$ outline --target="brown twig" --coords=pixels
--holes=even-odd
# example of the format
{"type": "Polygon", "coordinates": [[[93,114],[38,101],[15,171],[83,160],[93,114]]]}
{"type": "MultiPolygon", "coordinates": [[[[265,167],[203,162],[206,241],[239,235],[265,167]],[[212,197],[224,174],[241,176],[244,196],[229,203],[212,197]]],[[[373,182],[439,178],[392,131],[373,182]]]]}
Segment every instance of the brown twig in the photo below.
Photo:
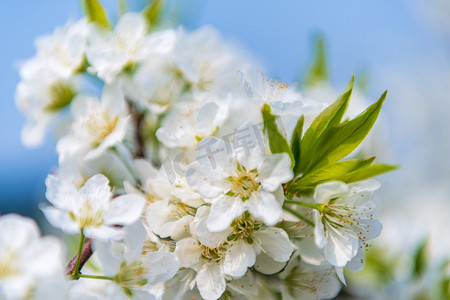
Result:
{"type": "MultiPolygon", "coordinates": [[[[92,249],[92,238],[87,238],[84,244],[81,252],[80,269],[80,270],[87,261],[91,256],[93,252],[92,249]]],[[[78,254],[67,264],[66,269],[66,275],[68,276],[72,275],[75,270],[77,258],[78,258],[78,254]]]]}
{"type": "Polygon", "coordinates": [[[136,150],[135,157],[138,158],[142,158],[145,156],[144,141],[142,134],[142,128],[144,119],[144,115],[139,111],[135,104],[134,104],[129,100],[127,100],[128,108],[135,127],[136,150]]]}

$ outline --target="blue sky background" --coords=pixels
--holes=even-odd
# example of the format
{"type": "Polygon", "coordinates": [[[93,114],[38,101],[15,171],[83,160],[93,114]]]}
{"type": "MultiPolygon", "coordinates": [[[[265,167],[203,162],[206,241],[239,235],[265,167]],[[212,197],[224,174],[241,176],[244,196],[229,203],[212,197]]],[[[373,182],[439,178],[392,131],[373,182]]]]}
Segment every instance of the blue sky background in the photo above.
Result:
{"type": "MultiPolygon", "coordinates": [[[[450,177],[450,140],[447,135],[450,122],[447,115],[450,111],[449,91],[450,75],[450,46],[447,28],[436,26],[432,6],[434,1],[406,0],[318,0],[314,1],[234,0],[221,1],[191,0],[172,0],[171,5],[179,12],[181,23],[192,30],[208,23],[217,28],[224,36],[237,42],[264,63],[267,74],[291,82],[297,81],[308,68],[312,56],[311,37],[318,32],[324,35],[327,43],[332,82],[336,88],[343,89],[352,74],[367,70],[371,75],[368,91],[369,98],[374,101],[385,89],[389,89],[389,96],[383,113],[389,125],[388,139],[393,146],[392,162],[402,164],[402,169],[384,179],[387,186],[395,187],[390,194],[400,207],[418,195],[430,195],[427,190],[442,191],[434,198],[445,199],[450,195],[448,184],[450,177]]],[[[14,92],[19,79],[15,64],[34,55],[33,41],[37,36],[52,32],[56,26],[61,26],[70,18],[77,19],[82,15],[78,0],[57,1],[53,0],[16,0],[12,1],[0,1],[0,36],[3,40],[0,47],[0,89],[2,93],[0,117],[0,209],[2,213],[17,212],[22,214],[40,216],[37,206],[44,198],[46,176],[56,165],[55,145],[49,134],[44,146],[34,150],[25,149],[20,142],[20,133],[24,120],[15,107],[14,92]]],[[[145,1],[129,0],[131,9],[138,9],[144,5],[145,1]]],[[[116,1],[104,1],[107,7],[115,12],[116,1]]]]}

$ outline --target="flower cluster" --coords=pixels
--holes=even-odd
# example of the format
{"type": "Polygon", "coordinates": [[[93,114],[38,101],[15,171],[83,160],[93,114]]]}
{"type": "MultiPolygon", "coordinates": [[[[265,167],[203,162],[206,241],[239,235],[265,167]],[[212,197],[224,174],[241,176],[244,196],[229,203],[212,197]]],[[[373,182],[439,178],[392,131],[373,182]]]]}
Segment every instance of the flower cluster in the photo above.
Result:
{"type": "Polygon", "coordinates": [[[56,254],[63,248],[57,243],[38,238],[35,225],[18,217],[0,217],[0,297],[40,299],[57,286],[59,299],[215,299],[231,297],[267,299],[332,298],[340,291],[344,266],[356,271],[362,268],[369,241],[379,235],[381,226],[374,216],[375,205],[370,196],[380,185],[370,177],[392,170],[392,165],[372,164],[374,159],[347,159],[369,132],[381,108],[385,95],[355,118],[342,122],[352,91],[353,80],[344,93],[331,105],[303,97],[295,85],[289,85],[266,78],[239,49],[222,39],[214,29],[207,27],[188,33],[185,29],[159,28],[148,8],[145,13],[124,13],[113,27],[99,2],[90,0],[86,18],[56,30],[53,35],[38,39],[36,56],[21,67],[22,80],[17,89],[17,104],[28,118],[22,137],[25,145],[36,146],[43,141],[48,123],[54,122],[58,128],[57,152],[59,159],[59,170],[48,176],[46,197],[51,204],[41,208],[49,223],[69,235],[79,234],[80,238],[77,254],[67,266],[65,276],[61,264],[54,267],[56,254]],[[22,231],[19,242],[4,226],[22,231]]]}

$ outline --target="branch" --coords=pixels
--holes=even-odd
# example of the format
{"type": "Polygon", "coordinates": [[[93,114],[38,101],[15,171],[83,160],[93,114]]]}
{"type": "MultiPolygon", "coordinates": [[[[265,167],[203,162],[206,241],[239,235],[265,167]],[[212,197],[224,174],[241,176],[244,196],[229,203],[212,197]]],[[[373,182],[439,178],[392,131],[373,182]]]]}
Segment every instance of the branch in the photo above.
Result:
{"type": "Polygon", "coordinates": [[[127,100],[128,108],[135,127],[136,150],[135,157],[138,158],[142,158],[145,156],[144,141],[142,134],[142,127],[144,119],[144,114],[141,113],[138,109],[135,104],[134,104],[129,100],[127,100]]]}
{"type": "MultiPolygon", "coordinates": [[[[79,265],[80,270],[87,261],[91,256],[93,252],[92,249],[92,238],[87,238],[83,246],[83,248],[81,252],[80,261],[80,267],[79,265]]],[[[75,270],[78,254],[67,264],[66,269],[66,275],[68,276],[72,275],[75,270]]]]}

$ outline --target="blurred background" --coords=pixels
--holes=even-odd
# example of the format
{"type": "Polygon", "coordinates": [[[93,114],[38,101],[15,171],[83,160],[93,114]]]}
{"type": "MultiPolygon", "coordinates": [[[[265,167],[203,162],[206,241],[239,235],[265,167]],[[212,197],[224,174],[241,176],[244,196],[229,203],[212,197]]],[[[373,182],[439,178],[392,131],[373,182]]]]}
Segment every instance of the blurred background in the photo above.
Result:
{"type": "MultiPolygon", "coordinates": [[[[389,146],[384,149],[383,162],[401,164],[401,169],[380,178],[384,185],[379,195],[381,218],[385,229],[379,239],[380,244],[389,245],[389,251],[410,254],[423,239],[428,235],[430,255],[437,260],[450,254],[450,139],[448,135],[450,123],[450,2],[446,0],[358,0],[278,1],[268,0],[240,1],[173,0],[168,2],[171,17],[175,23],[193,29],[209,24],[217,28],[223,35],[255,55],[263,65],[266,75],[288,82],[299,82],[300,89],[314,55],[314,36],[321,35],[324,39],[331,85],[338,91],[343,91],[353,72],[367,83],[364,92],[370,102],[374,102],[386,88],[390,91],[382,114],[385,138],[389,146]]],[[[55,27],[64,25],[68,19],[79,19],[83,14],[78,0],[0,1],[0,36],[2,40],[0,48],[0,90],[2,94],[0,116],[0,209],[2,214],[13,212],[43,220],[37,204],[45,200],[45,178],[57,164],[54,141],[49,133],[45,145],[37,149],[30,150],[23,147],[20,141],[20,133],[24,120],[15,107],[14,98],[15,88],[19,80],[16,64],[34,55],[33,41],[39,35],[51,33],[55,27]]],[[[138,10],[147,5],[146,0],[129,0],[129,10],[138,10]]],[[[113,19],[117,14],[117,1],[103,0],[113,19]]]]}

